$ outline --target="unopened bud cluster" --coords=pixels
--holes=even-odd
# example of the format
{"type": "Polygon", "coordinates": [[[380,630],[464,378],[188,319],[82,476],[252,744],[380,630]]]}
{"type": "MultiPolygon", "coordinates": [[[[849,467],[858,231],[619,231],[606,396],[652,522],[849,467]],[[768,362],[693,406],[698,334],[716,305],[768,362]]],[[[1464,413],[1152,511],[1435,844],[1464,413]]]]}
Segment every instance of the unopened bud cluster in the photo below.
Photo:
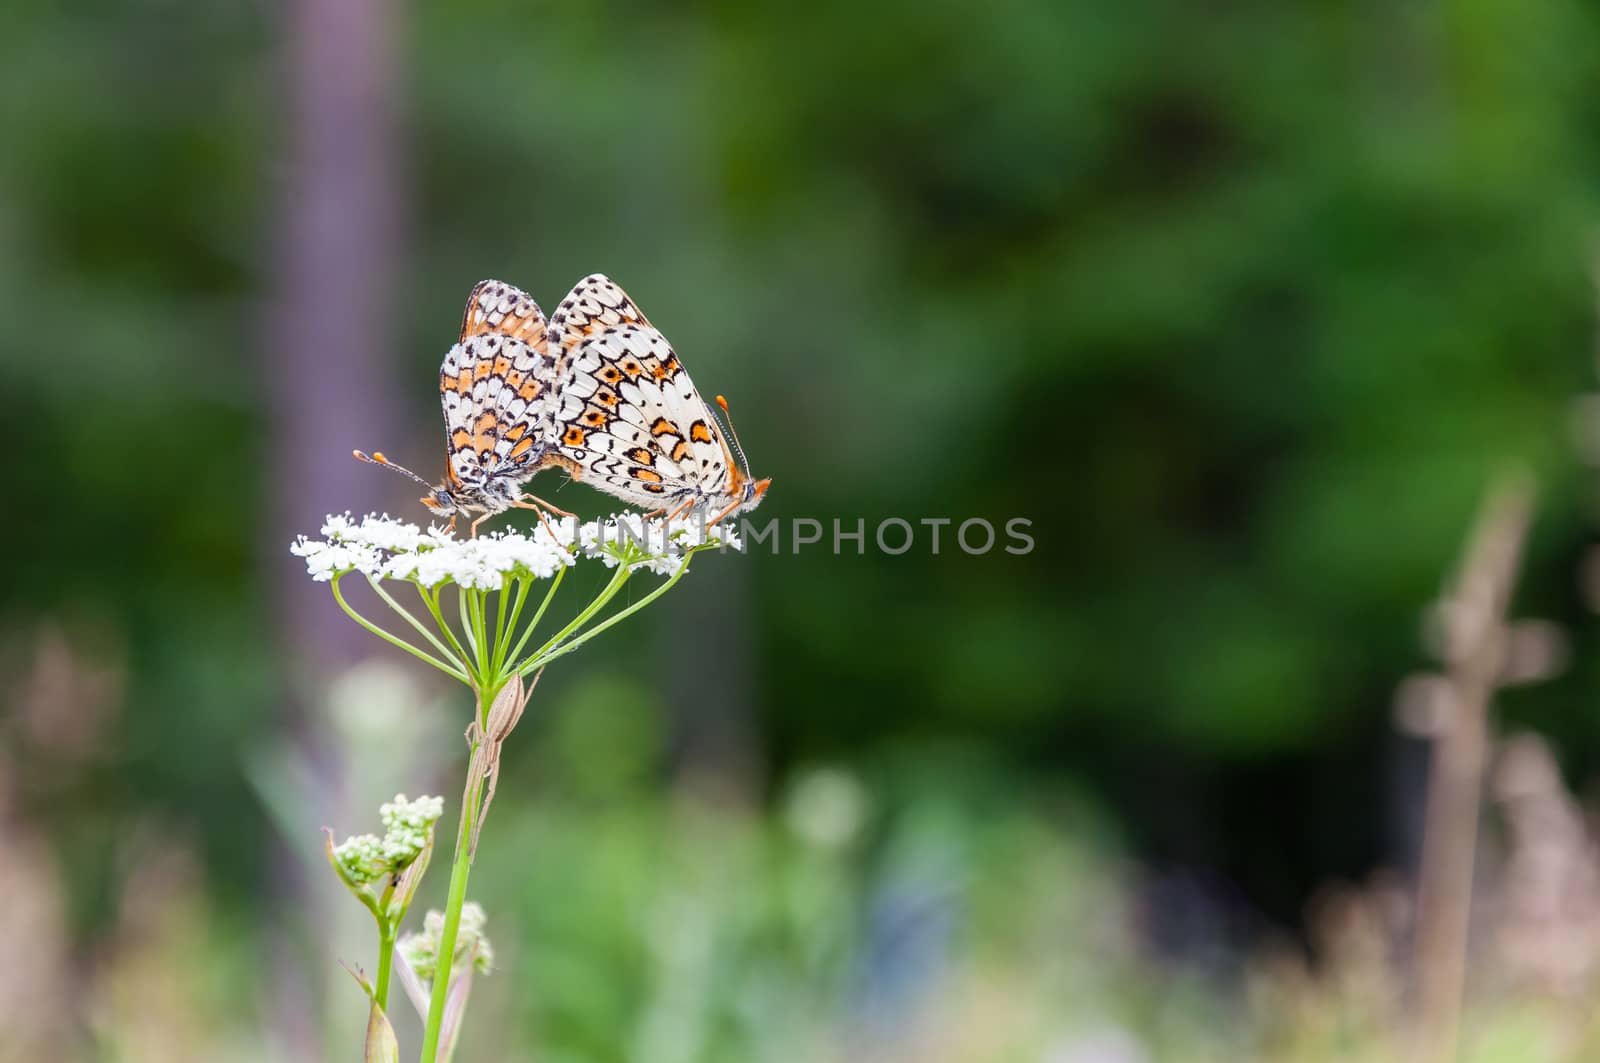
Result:
{"type": "Polygon", "coordinates": [[[426,845],[433,827],[443,813],[443,799],[437,796],[422,796],[408,803],[404,794],[397,794],[394,801],[380,806],[380,817],[386,831],[384,842],[384,855],[402,866],[414,860],[426,845]]]}
{"type": "MultiPolygon", "coordinates": [[[[436,976],[438,967],[438,947],[443,928],[443,914],[437,910],[430,910],[424,920],[424,930],[403,936],[398,944],[401,954],[419,978],[429,982],[436,976]]],[[[455,960],[458,965],[470,955],[477,971],[487,974],[493,965],[493,950],[484,932],[486,917],[481,905],[469,901],[462,906],[455,950],[455,960]]]]}
{"type": "Polygon", "coordinates": [[[398,873],[415,861],[425,848],[434,825],[443,814],[443,799],[436,796],[423,796],[409,802],[404,794],[397,794],[394,800],[381,806],[380,816],[386,832],[383,838],[368,834],[351,837],[334,849],[334,858],[356,885],[364,885],[388,875],[398,873]]]}

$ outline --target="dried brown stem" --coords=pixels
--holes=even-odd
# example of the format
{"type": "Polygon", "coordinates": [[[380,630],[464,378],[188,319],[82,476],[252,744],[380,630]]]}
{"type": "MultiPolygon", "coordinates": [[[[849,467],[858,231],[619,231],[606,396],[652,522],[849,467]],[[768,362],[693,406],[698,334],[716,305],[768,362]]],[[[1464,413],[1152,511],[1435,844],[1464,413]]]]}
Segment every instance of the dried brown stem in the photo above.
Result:
{"type": "Polygon", "coordinates": [[[503,743],[517,724],[542,672],[541,668],[525,686],[519,677],[513,677],[500,692],[491,706],[485,723],[481,728],[476,718],[469,727],[466,736],[469,747],[474,750],[468,773],[467,794],[486,780],[488,786],[471,829],[469,860],[474,859],[480,833],[496,789],[503,743]]]}
{"type": "Polygon", "coordinates": [[[1464,989],[1470,905],[1484,772],[1490,734],[1490,706],[1502,676],[1508,641],[1507,611],[1531,518],[1533,489],[1526,476],[1518,473],[1496,486],[1483,507],[1454,584],[1441,603],[1439,617],[1450,713],[1448,725],[1435,741],[1428,789],[1423,848],[1418,884],[1418,918],[1413,967],[1416,996],[1413,1035],[1414,1058],[1431,1063],[1455,1058],[1464,989]]]}

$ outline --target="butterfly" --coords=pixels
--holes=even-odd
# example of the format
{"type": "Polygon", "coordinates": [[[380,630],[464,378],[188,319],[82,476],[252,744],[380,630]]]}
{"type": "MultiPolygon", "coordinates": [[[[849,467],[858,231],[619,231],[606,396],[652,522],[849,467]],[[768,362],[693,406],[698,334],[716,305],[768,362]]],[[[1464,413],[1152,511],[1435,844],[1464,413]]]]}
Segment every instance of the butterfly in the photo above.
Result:
{"type": "MultiPolygon", "coordinates": [[[[734,512],[755,509],[770,485],[770,479],[754,480],[728,419],[731,450],[713,413],[700,396],[671,346],[619,286],[603,275],[592,274],[578,283],[549,318],[548,345],[558,373],[551,411],[552,451],[540,460],[566,468],[573,480],[586,483],[632,504],[656,508],[646,516],[668,515],[668,520],[700,507],[717,510],[712,526],[734,512]]],[[[719,395],[715,400],[727,416],[727,402],[719,395]]]]}
{"type": "Polygon", "coordinates": [[[494,280],[483,280],[474,287],[467,302],[457,344],[447,353],[440,370],[440,392],[447,439],[446,478],[436,486],[381,454],[354,451],[355,458],[403,473],[429,490],[420,500],[437,516],[450,518],[447,530],[453,530],[458,513],[482,513],[471,524],[471,535],[489,517],[513,508],[535,509],[544,523],[542,508],[565,518],[574,515],[538,498],[523,495],[522,486],[542,468],[569,464],[551,452],[553,384],[561,369],[549,343],[549,324],[536,302],[516,287],[494,280]]]}

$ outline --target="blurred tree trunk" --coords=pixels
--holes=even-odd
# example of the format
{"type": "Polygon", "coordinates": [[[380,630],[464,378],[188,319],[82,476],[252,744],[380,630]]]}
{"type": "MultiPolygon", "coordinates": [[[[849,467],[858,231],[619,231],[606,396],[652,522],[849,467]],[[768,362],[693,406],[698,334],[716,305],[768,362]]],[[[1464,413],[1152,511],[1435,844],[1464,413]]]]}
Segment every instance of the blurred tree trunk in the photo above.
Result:
{"type": "MultiPolygon", "coordinates": [[[[320,736],[321,701],[330,679],[373,651],[368,638],[333,607],[326,587],[311,582],[285,548],[295,534],[315,531],[329,511],[375,509],[390,483],[350,457],[352,447],[377,448],[396,438],[393,299],[401,242],[395,102],[396,62],[394,6],[381,0],[291,0],[279,6],[283,98],[286,105],[278,202],[271,231],[276,247],[263,374],[272,416],[272,515],[265,542],[285,670],[285,741],[305,754],[322,807],[337,808],[348,770],[320,736]]],[[[323,992],[330,956],[308,956],[302,948],[274,947],[273,1025],[291,1059],[321,1059],[346,1032],[339,1022],[341,997],[323,992]]],[[[315,903],[322,891],[291,869],[305,864],[284,859],[281,881],[273,883],[283,899],[283,925],[301,925],[315,941],[329,941],[338,916],[315,903]]],[[[351,1000],[349,1014],[360,1015],[359,1000],[351,1000]]]]}
{"type": "MultiPolygon", "coordinates": [[[[273,417],[274,518],[268,555],[281,555],[294,533],[315,531],[328,511],[364,512],[385,496],[383,475],[349,458],[352,447],[379,448],[395,438],[393,297],[401,239],[394,91],[395,55],[390,5],[380,0],[293,0],[281,6],[288,100],[287,147],[275,232],[278,241],[266,371],[273,417]]],[[[284,554],[282,567],[296,576],[274,580],[283,632],[290,649],[324,676],[370,650],[366,635],[330,607],[326,589],[306,581],[298,563],[284,554]]]]}

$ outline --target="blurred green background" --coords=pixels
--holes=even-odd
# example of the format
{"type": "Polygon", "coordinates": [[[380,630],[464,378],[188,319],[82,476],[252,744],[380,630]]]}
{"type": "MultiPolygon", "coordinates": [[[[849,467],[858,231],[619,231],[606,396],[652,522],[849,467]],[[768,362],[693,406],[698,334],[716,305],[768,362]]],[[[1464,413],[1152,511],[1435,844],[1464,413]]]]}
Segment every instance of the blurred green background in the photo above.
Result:
{"type": "MultiPolygon", "coordinates": [[[[434,478],[442,458],[434,379],[472,283],[498,276],[552,306],[579,276],[615,277],[672,340],[704,392],[727,394],[756,474],[775,480],[758,517],[785,521],[781,551],[711,559],[664,603],[550,672],[509,758],[475,880],[505,972],[482,983],[461,1058],[562,1060],[1143,1059],[1290,1053],[1290,1007],[1259,1009],[1250,988],[1268,942],[1323,963],[1315,914],[1329,883],[1415,868],[1427,747],[1394,730],[1394,689],[1424,662],[1418,620],[1450,571],[1492,477],[1510,461],[1532,469],[1540,495],[1516,610],[1562,623],[1573,653],[1560,677],[1501,699],[1503,727],[1547,735],[1576,792],[1600,770],[1596,647],[1578,576],[1593,531],[1575,401],[1592,387],[1600,81],[1593,10],[1570,0],[1413,4],[1123,3],[704,5],[97,0],[0,12],[0,430],[9,462],[1,595],[0,878],[15,901],[0,1003],[0,1059],[352,1059],[363,1007],[334,960],[370,962],[358,915],[318,863],[321,825],[357,833],[395,790],[458,793],[464,701],[347,623],[285,547],[334,511],[425,517],[405,484],[345,457],[375,447],[434,478]],[[870,530],[889,518],[1031,519],[1032,553],[970,555],[923,532],[901,557],[874,550],[870,530]],[[866,551],[830,549],[834,521],[868,528],[866,551]],[[824,542],[793,552],[792,519],[821,520],[824,542]]],[[[572,485],[551,497],[593,516],[610,500],[572,485]]]]}

